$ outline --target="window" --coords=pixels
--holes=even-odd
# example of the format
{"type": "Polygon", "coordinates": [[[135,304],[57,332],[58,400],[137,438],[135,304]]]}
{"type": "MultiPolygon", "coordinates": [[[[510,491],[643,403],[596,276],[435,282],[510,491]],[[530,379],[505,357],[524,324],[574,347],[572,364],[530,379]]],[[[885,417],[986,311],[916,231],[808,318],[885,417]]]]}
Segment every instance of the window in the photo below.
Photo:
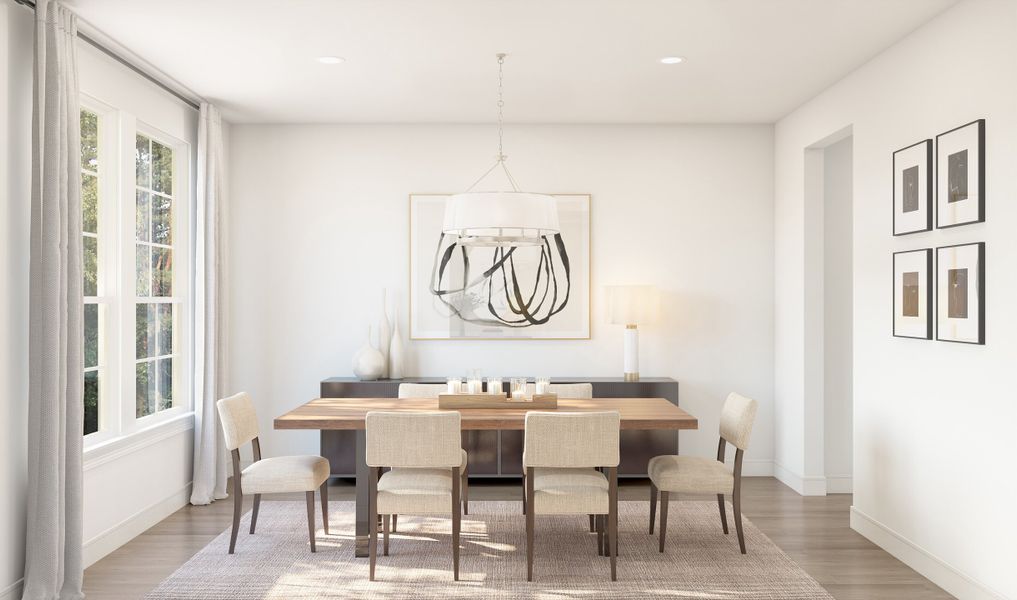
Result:
{"type": "Polygon", "coordinates": [[[173,293],[173,206],[173,150],[139,133],[136,137],[135,163],[136,181],[136,225],[135,229],[136,287],[135,319],[136,333],[136,416],[140,418],[173,407],[174,310],[173,293]]]}
{"type": "Polygon", "coordinates": [[[135,116],[83,96],[81,115],[81,185],[84,262],[84,430],[87,446],[133,433],[190,411],[187,346],[188,270],[189,145],[139,121],[135,116]]]}
{"type": "Polygon", "coordinates": [[[100,387],[103,377],[99,361],[100,352],[99,291],[99,240],[98,233],[99,189],[99,117],[94,111],[82,110],[80,114],[81,134],[81,185],[83,253],[84,335],[84,434],[88,435],[99,431],[99,409],[100,387]]]}

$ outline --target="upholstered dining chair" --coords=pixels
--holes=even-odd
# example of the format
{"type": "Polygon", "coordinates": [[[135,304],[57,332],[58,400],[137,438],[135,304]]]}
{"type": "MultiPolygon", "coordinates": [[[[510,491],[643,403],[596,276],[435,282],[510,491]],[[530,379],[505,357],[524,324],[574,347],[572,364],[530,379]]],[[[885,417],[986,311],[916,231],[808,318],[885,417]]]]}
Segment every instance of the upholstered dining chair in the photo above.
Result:
{"type": "MultiPolygon", "coordinates": [[[[398,390],[398,398],[436,398],[448,388],[445,384],[426,384],[400,383],[398,390]]],[[[460,466],[461,474],[462,506],[463,514],[469,515],[468,457],[468,452],[464,448],[461,452],[462,461],[460,466]]],[[[392,531],[396,531],[398,515],[393,514],[391,518],[392,531]]]]}
{"type": "Polygon", "coordinates": [[[620,458],[620,415],[617,411],[577,413],[532,411],[526,414],[523,462],[526,483],[527,579],[533,581],[535,515],[585,514],[598,516],[598,554],[610,556],[611,581],[618,579],[616,567],[618,510],[617,469],[620,458]]]}
{"type": "MultiPolygon", "coordinates": [[[[548,392],[556,394],[558,398],[573,399],[592,398],[593,394],[593,387],[591,383],[576,383],[574,384],[553,384],[549,385],[548,392]]],[[[522,481],[522,490],[523,514],[526,514],[526,497],[525,472],[522,481]]],[[[534,384],[527,384],[527,395],[532,396],[536,389],[534,384]]],[[[590,532],[595,531],[595,519],[594,515],[590,515],[590,532]]]]}
{"type": "Polygon", "coordinates": [[[287,456],[262,459],[256,415],[251,399],[247,393],[239,393],[216,402],[226,444],[232,455],[234,508],[229,553],[234,554],[239,529],[243,494],[253,494],[253,503],[250,534],[255,532],[262,494],[305,492],[308,521],[308,530],[311,552],[316,552],[314,502],[315,489],[320,489],[321,506],[325,535],[329,533],[327,481],[330,473],[329,460],[319,456],[287,456]],[[254,462],[241,471],[239,448],[248,442],[252,443],[254,462]]]}
{"type": "Polygon", "coordinates": [[[703,457],[667,455],[653,457],[648,463],[648,473],[651,480],[650,493],[650,516],[649,533],[653,534],[658,490],[660,495],[660,528],[659,551],[664,553],[669,499],[671,493],[716,494],[718,502],[723,533],[729,534],[724,497],[726,493],[731,495],[738,541],[741,553],[746,553],[741,514],[741,485],[743,456],[748,444],[757,410],[757,401],[731,392],[722,408],[720,418],[720,438],[716,460],[703,457]],[[733,471],[728,469],[725,464],[726,443],[732,444],[736,449],[733,471]]]}
{"type": "MultiPolygon", "coordinates": [[[[417,515],[452,514],[452,531],[453,575],[455,580],[459,580],[459,543],[461,520],[460,502],[461,418],[459,412],[383,412],[373,411],[366,414],[366,461],[369,468],[369,523],[377,523],[378,515],[411,514],[417,515]],[[382,467],[392,468],[381,474],[382,467]]],[[[369,578],[374,582],[377,551],[378,527],[371,527],[369,546],[369,578]]],[[[384,528],[384,554],[388,556],[389,530],[384,528]]]]}

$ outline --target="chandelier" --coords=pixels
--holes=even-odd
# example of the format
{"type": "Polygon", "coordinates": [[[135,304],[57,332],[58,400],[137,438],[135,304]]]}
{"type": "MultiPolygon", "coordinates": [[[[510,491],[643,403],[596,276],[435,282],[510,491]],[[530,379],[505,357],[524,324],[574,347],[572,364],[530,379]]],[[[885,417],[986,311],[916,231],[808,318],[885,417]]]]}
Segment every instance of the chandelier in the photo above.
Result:
{"type": "Polygon", "coordinates": [[[546,236],[560,233],[556,201],[551,195],[521,191],[506,165],[507,156],[503,153],[503,69],[505,54],[496,54],[498,63],[498,152],[495,163],[486,171],[464,192],[450,196],[446,201],[444,220],[442,229],[445,234],[458,237],[460,244],[470,246],[486,246],[503,247],[544,245],[546,236]],[[473,191],[485,178],[500,167],[511,189],[498,191],[473,191]]]}

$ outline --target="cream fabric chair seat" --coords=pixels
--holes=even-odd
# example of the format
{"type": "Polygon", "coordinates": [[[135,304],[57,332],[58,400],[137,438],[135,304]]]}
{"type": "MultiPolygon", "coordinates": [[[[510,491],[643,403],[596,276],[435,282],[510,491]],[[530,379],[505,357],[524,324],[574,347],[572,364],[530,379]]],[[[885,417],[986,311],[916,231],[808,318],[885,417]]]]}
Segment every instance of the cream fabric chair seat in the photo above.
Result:
{"type": "Polygon", "coordinates": [[[378,512],[382,514],[449,514],[453,490],[452,471],[448,469],[414,468],[401,468],[390,470],[382,475],[378,482],[378,512]]]}
{"type": "Polygon", "coordinates": [[[253,463],[242,471],[241,478],[243,492],[249,494],[303,492],[314,490],[329,478],[329,462],[323,457],[306,455],[308,456],[287,456],[266,458],[253,463]]]}
{"type": "Polygon", "coordinates": [[[569,468],[534,468],[534,501],[537,514],[607,514],[609,507],[609,481],[604,474],[592,468],[573,469],[569,468]]]}
{"type": "Polygon", "coordinates": [[[648,472],[650,478],[657,488],[669,492],[682,493],[731,494],[734,488],[734,476],[723,463],[711,458],[688,456],[656,456],[649,461],[648,472]]]}

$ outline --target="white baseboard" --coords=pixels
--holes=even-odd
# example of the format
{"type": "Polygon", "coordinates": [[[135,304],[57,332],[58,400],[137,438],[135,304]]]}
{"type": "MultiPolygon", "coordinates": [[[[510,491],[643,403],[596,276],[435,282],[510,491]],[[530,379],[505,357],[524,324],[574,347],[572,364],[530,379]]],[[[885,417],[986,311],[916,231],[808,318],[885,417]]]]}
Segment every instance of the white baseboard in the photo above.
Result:
{"type": "Polygon", "coordinates": [[[21,600],[22,594],[23,579],[19,579],[4,589],[0,591],[0,600],[21,600]]]}
{"type": "Polygon", "coordinates": [[[963,600],[1006,600],[1004,596],[955,568],[888,527],[853,506],[851,506],[850,523],[851,528],[952,595],[963,600]]]}
{"type": "Polygon", "coordinates": [[[804,476],[798,474],[775,462],[773,464],[773,473],[774,477],[801,495],[806,496],[824,496],[828,494],[827,483],[827,478],[823,476],[804,476]]]}
{"type": "Polygon", "coordinates": [[[842,475],[836,476],[826,475],[826,488],[827,494],[849,494],[853,493],[853,477],[850,475],[842,475]]]}
{"type": "Polygon", "coordinates": [[[191,491],[190,481],[184,488],[166,498],[151,505],[86,541],[83,547],[83,561],[86,569],[103,558],[173,513],[188,504],[191,491]]]}

